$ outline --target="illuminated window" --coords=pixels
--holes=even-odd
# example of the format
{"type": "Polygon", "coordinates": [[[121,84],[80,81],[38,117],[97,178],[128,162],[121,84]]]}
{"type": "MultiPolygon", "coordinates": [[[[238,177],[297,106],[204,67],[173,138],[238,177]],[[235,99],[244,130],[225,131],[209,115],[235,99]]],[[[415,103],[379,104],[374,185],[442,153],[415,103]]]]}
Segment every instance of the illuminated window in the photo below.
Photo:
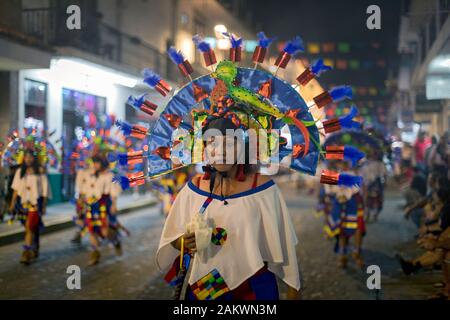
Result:
{"type": "Polygon", "coordinates": [[[25,89],[25,95],[24,99],[25,105],[25,118],[31,117],[39,120],[43,121],[44,125],[46,124],[46,118],[47,96],[47,84],[33,80],[25,79],[24,85],[25,89]]]}

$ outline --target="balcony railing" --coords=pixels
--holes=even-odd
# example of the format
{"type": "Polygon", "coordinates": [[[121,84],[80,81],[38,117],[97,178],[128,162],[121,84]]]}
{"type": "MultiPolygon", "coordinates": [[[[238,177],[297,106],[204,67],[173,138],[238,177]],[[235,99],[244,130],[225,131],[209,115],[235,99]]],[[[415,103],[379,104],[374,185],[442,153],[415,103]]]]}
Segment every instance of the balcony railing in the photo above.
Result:
{"type": "Polygon", "coordinates": [[[440,21],[439,29],[442,28],[442,27],[446,20],[450,15],[450,0],[439,0],[439,23],[440,21]]]}
{"type": "Polygon", "coordinates": [[[99,17],[94,15],[83,15],[81,30],[68,30],[66,27],[66,21],[59,16],[57,10],[52,8],[41,8],[37,9],[26,9],[22,11],[22,32],[35,38],[40,40],[42,44],[54,47],[61,47],[66,46],[76,48],[101,57],[109,61],[118,63],[137,71],[147,67],[157,70],[163,77],[173,80],[177,80],[177,72],[168,61],[168,57],[153,46],[132,35],[126,34],[115,28],[101,21],[99,17]]]}

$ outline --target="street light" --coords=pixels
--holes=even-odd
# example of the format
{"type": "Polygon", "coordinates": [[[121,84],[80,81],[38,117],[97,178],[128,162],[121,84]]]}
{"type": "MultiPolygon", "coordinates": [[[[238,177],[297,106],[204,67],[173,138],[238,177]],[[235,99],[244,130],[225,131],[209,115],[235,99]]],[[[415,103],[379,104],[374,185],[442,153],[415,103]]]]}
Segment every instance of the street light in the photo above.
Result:
{"type": "Polygon", "coordinates": [[[227,29],[225,25],[219,24],[214,27],[214,31],[215,31],[216,38],[220,39],[223,38],[223,33],[226,33],[227,31],[227,29]]]}
{"type": "Polygon", "coordinates": [[[231,42],[227,39],[219,39],[217,42],[217,48],[220,50],[226,50],[230,49],[231,44],[229,43],[231,42]]]}
{"type": "Polygon", "coordinates": [[[112,69],[98,65],[85,61],[81,59],[69,58],[58,58],[53,60],[53,66],[58,68],[66,74],[71,73],[74,75],[83,75],[92,78],[92,84],[98,84],[103,82],[108,83],[112,83],[132,88],[137,84],[138,80],[136,77],[130,76],[112,69]]]}

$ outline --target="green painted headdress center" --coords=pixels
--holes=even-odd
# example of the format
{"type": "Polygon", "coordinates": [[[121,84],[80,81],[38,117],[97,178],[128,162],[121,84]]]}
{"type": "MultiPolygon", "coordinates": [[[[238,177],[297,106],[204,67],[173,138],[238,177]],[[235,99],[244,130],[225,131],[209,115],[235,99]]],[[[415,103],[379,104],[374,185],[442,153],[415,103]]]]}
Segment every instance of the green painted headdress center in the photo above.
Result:
{"type": "Polygon", "coordinates": [[[215,71],[213,75],[214,76],[228,84],[229,84],[234,81],[237,75],[237,68],[235,64],[233,62],[229,61],[221,61],[217,66],[215,71]]]}

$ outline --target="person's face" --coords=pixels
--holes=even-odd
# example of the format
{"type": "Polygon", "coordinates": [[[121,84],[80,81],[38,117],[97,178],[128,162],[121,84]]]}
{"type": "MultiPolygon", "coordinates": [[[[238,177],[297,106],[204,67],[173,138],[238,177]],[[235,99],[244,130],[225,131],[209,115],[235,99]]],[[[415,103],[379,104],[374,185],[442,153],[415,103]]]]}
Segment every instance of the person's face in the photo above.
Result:
{"type": "Polygon", "coordinates": [[[94,163],[93,161],[93,167],[95,171],[101,171],[102,167],[101,163],[99,161],[95,161],[94,163]]]}
{"type": "Polygon", "coordinates": [[[227,136],[213,136],[206,139],[206,159],[209,164],[219,172],[226,172],[232,169],[237,160],[237,157],[239,149],[237,141],[234,137],[230,136],[227,139],[227,136]],[[227,160],[227,154],[229,155],[227,160]],[[230,155],[229,153],[233,153],[230,155]]]}
{"type": "Polygon", "coordinates": [[[28,167],[33,165],[34,161],[34,157],[33,155],[29,153],[25,153],[24,158],[24,162],[27,167],[28,165],[28,167]]]}

